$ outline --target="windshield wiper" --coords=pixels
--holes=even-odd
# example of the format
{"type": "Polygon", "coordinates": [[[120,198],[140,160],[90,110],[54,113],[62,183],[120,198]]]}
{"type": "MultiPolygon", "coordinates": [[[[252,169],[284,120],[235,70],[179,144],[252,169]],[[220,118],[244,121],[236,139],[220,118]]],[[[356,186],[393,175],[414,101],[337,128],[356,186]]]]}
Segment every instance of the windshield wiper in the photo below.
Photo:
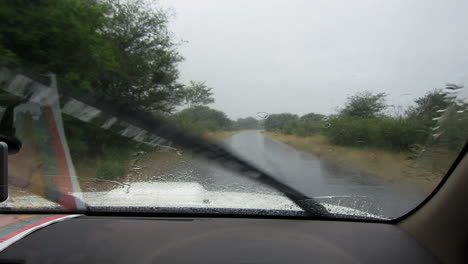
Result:
{"type": "Polygon", "coordinates": [[[198,154],[223,166],[248,178],[267,185],[275,189],[283,194],[304,210],[307,216],[320,217],[324,217],[329,216],[328,211],[320,204],[308,196],[276,179],[272,176],[245,160],[232,153],[220,145],[214,143],[206,139],[179,128],[165,119],[137,109],[130,109],[120,106],[114,102],[107,101],[102,99],[98,100],[91,96],[72,91],[69,89],[62,89],[62,94],[73,99],[113,116],[125,122],[151,132],[184,148],[189,149],[198,154]]]}
{"type": "MultiPolygon", "coordinates": [[[[118,122],[126,123],[152,135],[145,143],[177,150],[170,146],[160,144],[164,139],[197,153],[208,159],[213,161],[232,171],[240,173],[240,175],[267,185],[282,193],[305,211],[305,215],[315,217],[324,217],[329,216],[328,212],[321,204],[297,190],[276,179],[267,173],[227,150],[223,147],[201,137],[179,128],[165,119],[136,108],[130,110],[128,105],[125,106],[115,102],[102,99],[97,99],[92,96],[73,91],[65,87],[61,89],[62,96],[61,97],[62,105],[71,104],[86,108],[94,108],[94,110],[86,112],[101,112],[105,115],[112,116],[113,123],[118,122]]],[[[41,98],[44,94],[48,94],[49,84],[44,78],[32,78],[44,85],[37,91],[29,90],[32,94],[25,91],[14,95],[24,98],[31,98],[31,101],[37,101],[33,98],[41,98]]],[[[82,120],[78,113],[72,113],[62,110],[64,112],[82,120]]],[[[134,140],[138,141],[138,137],[133,137],[134,140]]]]}

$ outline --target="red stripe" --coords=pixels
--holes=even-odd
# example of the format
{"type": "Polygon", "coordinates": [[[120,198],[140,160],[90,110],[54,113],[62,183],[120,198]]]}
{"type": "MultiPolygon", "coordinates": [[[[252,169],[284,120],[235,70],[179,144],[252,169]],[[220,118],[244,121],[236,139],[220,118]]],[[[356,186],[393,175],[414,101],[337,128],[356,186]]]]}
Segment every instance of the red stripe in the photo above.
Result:
{"type": "Polygon", "coordinates": [[[40,221],[26,225],[19,229],[1,238],[0,237],[0,242],[2,242],[22,232],[39,225],[65,216],[67,215],[53,215],[51,216],[47,216],[41,219],[40,221]]]}
{"type": "MultiPolygon", "coordinates": [[[[67,194],[73,192],[73,188],[70,175],[65,153],[60,137],[58,129],[55,120],[53,111],[50,106],[46,106],[46,110],[48,118],[48,123],[52,138],[52,146],[56,155],[57,164],[59,171],[59,175],[55,175],[52,180],[56,187],[63,193],[67,194]]],[[[73,196],[69,195],[62,195],[57,202],[66,209],[77,209],[77,205],[75,200],[73,196]]]]}

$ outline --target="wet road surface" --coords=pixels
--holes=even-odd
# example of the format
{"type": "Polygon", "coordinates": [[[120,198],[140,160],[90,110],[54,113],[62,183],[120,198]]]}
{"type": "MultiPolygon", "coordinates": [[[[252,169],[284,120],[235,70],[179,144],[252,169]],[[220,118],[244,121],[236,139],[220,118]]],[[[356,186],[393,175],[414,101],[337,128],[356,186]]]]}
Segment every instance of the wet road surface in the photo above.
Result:
{"type": "MultiPolygon", "coordinates": [[[[223,144],[244,159],[252,163],[288,185],[311,197],[321,197],[317,199],[327,202],[331,202],[364,210],[389,217],[399,217],[410,210],[423,200],[425,196],[402,186],[385,181],[378,177],[355,169],[342,166],[331,161],[322,159],[314,155],[297,150],[285,144],[263,134],[258,129],[239,133],[224,140],[223,144]]],[[[199,182],[206,190],[224,191],[222,190],[269,193],[275,192],[267,187],[233,173],[207,161],[196,158],[184,164],[168,176],[173,180],[182,181],[199,182]]]]}

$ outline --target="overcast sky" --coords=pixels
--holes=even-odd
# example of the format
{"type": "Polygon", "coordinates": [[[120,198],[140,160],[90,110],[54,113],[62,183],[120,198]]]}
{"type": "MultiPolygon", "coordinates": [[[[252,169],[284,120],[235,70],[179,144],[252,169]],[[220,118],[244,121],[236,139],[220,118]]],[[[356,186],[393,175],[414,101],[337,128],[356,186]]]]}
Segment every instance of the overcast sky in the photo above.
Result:
{"type": "Polygon", "coordinates": [[[173,8],[176,14],[170,26],[177,37],[186,41],[179,49],[186,60],[180,65],[181,79],[185,84],[190,80],[205,80],[209,86],[214,88],[216,102],[210,106],[224,111],[232,118],[255,116],[257,112],[279,113],[286,112],[301,114],[312,112],[331,114],[345,102],[347,95],[364,90],[389,93],[389,104],[406,106],[417,97],[434,88],[441,87],[448,82],[466,85],[468,64],[468,1],[415,1],[403,0],[399,1],[351,0],[334,1],[290,0],[279,1],[271,0],[162,0],[162,6],[173,8]]]}

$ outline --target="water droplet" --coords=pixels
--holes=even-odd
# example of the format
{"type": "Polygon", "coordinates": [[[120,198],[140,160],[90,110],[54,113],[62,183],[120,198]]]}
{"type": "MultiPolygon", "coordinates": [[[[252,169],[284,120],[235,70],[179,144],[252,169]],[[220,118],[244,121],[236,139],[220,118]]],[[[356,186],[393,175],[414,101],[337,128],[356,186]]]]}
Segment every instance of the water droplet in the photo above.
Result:
{"type": "Polygon", "coordinates": [[[461,86],[454,84],[446,84],[446,85],[445,89],[448,90],[458,90],[463,89],[463,86],[461,86]]]}
{"type": "Polygon", "coordinates": [[[257,112],[257,116],[262,119],[267,119],[269,116],[269,114],[265,112],[257,112]]]}

